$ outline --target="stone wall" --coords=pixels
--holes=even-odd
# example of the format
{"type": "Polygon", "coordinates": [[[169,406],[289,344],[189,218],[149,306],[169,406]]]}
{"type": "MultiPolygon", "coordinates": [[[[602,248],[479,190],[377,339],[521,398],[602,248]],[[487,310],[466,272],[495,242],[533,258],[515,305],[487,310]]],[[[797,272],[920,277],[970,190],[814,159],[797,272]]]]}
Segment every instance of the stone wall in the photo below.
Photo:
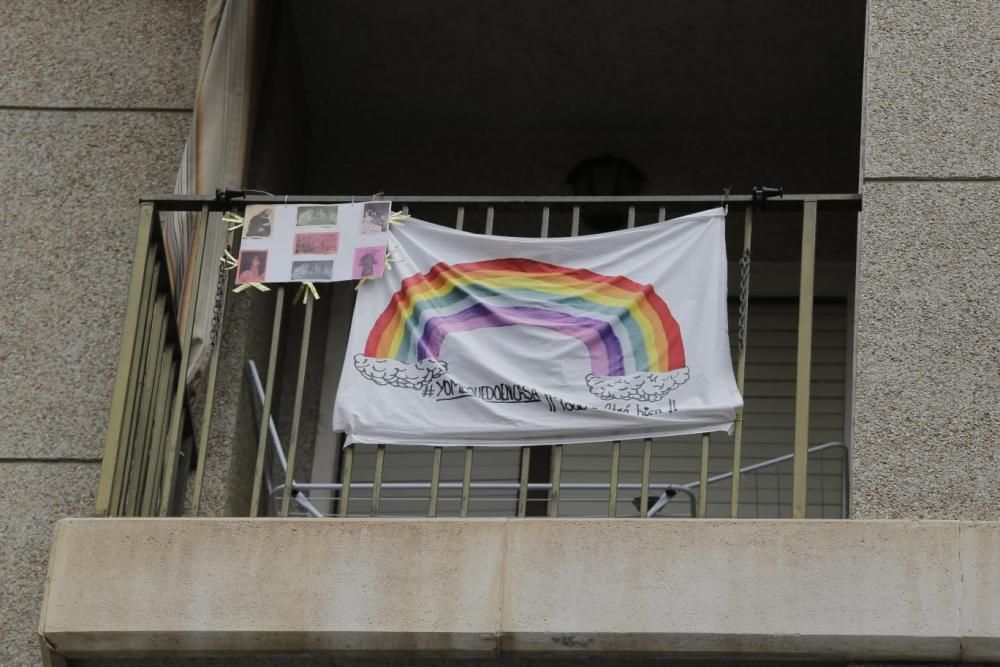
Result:
{"type": "Polygon", "coordinates": [[[70,4],[53,0],[4,0],[0,5],[0,233],[0,281],[5,287],[0,323],[0,503],[0,665],[34,665],[40,661],[36,631],[53,521],[65,516],[92,515],[129,276],[139,196],[172,191],[177,163],[190,125],[205,0],[92,0],[70,4]]]}
{"type": "Polygon", "coordinates": [[[1000,393],[1000,237],[996,210],[1000,199],[1000,107],[998,103],[997,44],[1000,39],[1000,5],[990,0],[870,1],[864,145],[864,206],[859,235],[856,359],[856,389],[852,508],[858,518],[900,518],[995,519],[1000,516],[1000,417],[995,400],[1000,393]]]}

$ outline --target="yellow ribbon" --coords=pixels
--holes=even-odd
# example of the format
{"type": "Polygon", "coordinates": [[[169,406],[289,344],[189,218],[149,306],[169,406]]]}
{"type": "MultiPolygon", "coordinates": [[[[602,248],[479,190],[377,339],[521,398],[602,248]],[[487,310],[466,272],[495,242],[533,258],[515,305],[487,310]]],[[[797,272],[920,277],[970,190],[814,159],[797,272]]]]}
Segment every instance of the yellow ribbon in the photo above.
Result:
{"type": "Polygon", "coordinates": [[[238,262],[236,258],[231,254],[228,248],[224,251],[224,255],[220,258],[225,266],[226,270],[232,270],[238,266],[238,262]]]}
{"type": "Polygon", "coordinates": [[[232,231],[241,227],[245,224],[245,218],[234,211],[228,211],[221,217],[222,221],[232,225],[228,229],[228,231],[232,231]]]}
{"type": "Polygon", "coordinates": [[[267,292],[271,290],[264,284],[257,282],[248,282],[236,287],[233,291],[235,293],[239,293],[244,291],[250,288],[256,289],[262,292],[267,292]]]}
{"type": "Polygon", "coordinates": [[[312,294],[314,300],[319,300],[319,293],[313,282],[309,281],[305,281],[300,286],[293,301],[294,304],[298,304],[301,299],[304,303],[305,294],[308,292],[312,294]]]}
{"type": "Polygon", "coordinates": [[[406,261],[406,257],[397,257],[395,253],[400,249],[397,243],[392,249],[388,251],[385,257],[385,269],[390,270],[395,263],[402,263],[406,261]]]}

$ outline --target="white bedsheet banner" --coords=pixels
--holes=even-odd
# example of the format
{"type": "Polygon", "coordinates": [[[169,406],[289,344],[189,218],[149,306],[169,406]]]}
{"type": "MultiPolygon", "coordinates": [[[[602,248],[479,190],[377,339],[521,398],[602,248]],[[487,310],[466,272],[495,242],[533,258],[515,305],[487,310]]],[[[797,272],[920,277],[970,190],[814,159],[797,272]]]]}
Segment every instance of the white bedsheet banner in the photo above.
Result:
{"type": "Polygon", "coordinates": [[[363,284],[359,291],[334,412],[334,430],[347,433],[347,443],[465,446],[510,446],[582,443],[732,430],[741,399],[735,384],[728,342],[724,210],[716,209],[642,227],[597,235],[543,239],[485,236],[462,232],[414,219],[391,231],[390,249],[396,261],[382,278],[363,284]]]}

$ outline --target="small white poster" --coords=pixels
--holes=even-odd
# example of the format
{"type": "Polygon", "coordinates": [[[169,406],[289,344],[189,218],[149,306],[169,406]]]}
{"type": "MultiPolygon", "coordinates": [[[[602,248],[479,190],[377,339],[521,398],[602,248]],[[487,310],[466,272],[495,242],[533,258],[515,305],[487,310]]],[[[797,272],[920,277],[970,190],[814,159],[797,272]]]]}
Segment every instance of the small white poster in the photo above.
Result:
{"type": "Polygon", "coordinates": [[[255,205],[246,207],[237,271],[236,283],[330,282],[382,277],[384,269],[392,202],[380,200],[353,204],[325,205],[255,205]]]}

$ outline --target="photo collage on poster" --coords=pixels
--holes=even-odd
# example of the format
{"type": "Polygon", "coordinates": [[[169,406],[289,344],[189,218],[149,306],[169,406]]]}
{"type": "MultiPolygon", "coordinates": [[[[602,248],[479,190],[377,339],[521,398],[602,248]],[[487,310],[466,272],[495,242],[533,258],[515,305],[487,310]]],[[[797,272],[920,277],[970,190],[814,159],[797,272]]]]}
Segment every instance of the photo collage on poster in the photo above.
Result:
{"type": "Polygon", "coordinates": [[[246,208],[235,283],[331,282],[381,277],[384,270],[386,251],[389,238],[389,222],[392,202],[379,200],[361,203],[329,205],[254,205],[246,208]]]}

